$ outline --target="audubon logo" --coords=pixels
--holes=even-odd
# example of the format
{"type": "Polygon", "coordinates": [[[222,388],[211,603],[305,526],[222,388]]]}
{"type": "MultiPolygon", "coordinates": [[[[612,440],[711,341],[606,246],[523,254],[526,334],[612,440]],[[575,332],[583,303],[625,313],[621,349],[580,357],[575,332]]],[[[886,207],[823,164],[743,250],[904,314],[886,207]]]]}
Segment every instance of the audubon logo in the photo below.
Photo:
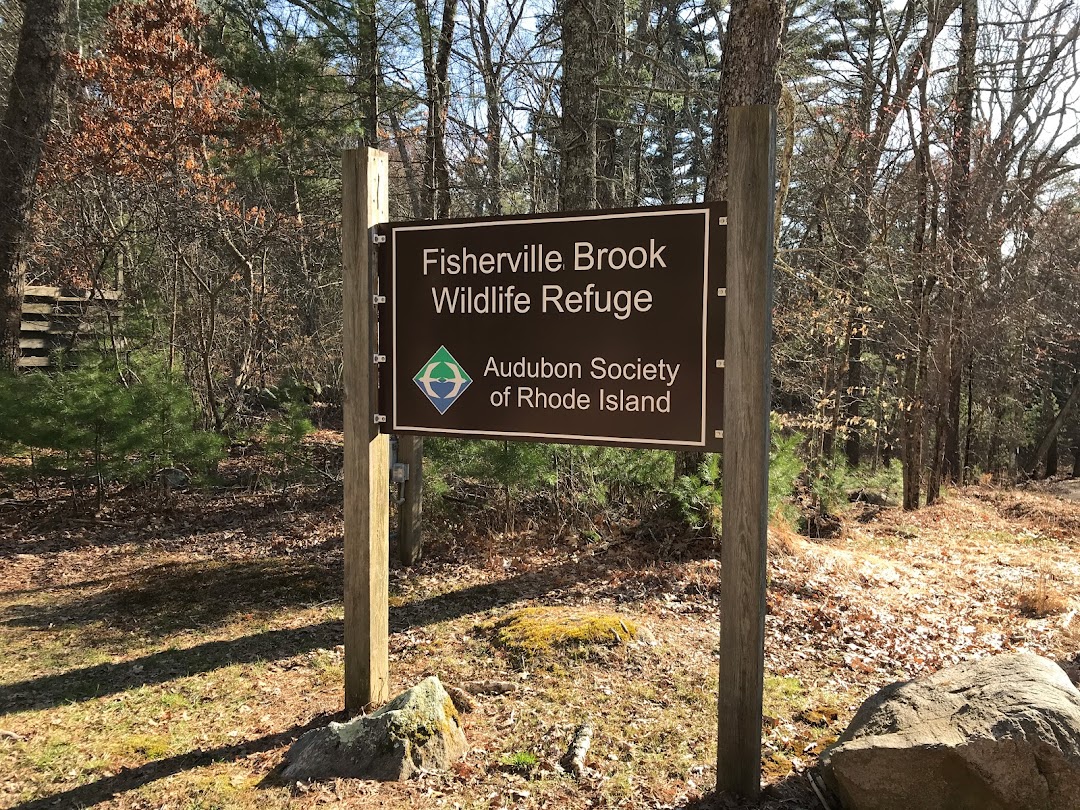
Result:
{"type": "Polygon", "coordinates": [[[441,346],[423,366],[413,379],[416,384],[441,415],[445,413],[472,383],[471,378],[444,346],[441,346]]]}

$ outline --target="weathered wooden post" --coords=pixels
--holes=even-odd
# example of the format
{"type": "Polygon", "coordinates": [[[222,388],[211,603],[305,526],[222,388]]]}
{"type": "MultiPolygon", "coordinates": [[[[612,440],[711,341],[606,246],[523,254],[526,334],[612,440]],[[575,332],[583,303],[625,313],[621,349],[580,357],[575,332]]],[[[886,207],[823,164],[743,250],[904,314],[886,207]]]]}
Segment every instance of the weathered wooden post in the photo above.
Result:
{"type": "Polygon", "coordinates": [[[388,155],[373,149],[356,149],[343,152],[343,185],[342,238],[344,326],[344,554],[345,708],[350,717],[361,713],[367,705],[384,703],[388,697],[389,440],[376,423],[378,330],[376,305],[377,281],[373,227],[388,220],[388,155]]]}
{"type": "Polygon", "coordinates": [[[398,461],[408,465],[409,475],[403,486],[403,501],[399,510],[399,521],[398,544],[400,561],[403,565],[410,566],[416,563],[422,555],[422,504],[423,482],[423,438],[416,436],[401,436],[398,441],[398,461]]]}
{"type": "Polygon", "coordinates": [[[766,592],[768,472],[770,401],[770,355],[775,155],[775,112],[772,106],[756,105],[729,109],[729,173],[725,362],[721,625],[719,679],[717,790],[756,799],[760,792],[761,733],[764,665],[764,625],[766,592]]]}

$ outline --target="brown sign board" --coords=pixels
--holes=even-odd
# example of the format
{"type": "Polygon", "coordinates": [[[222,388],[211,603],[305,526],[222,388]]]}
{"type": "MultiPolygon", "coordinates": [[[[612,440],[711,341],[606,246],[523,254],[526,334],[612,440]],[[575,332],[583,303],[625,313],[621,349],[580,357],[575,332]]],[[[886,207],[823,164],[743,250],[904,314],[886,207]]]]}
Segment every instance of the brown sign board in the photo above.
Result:
{"type": "Polygon", "coordinates": [[[380,286],[380,401],[384,431],[400,434],[598,444],[633,447],[716,451],[722,440],[726,216],[723,205],[698,205],[613,211],[381,225],[380,286]]]}

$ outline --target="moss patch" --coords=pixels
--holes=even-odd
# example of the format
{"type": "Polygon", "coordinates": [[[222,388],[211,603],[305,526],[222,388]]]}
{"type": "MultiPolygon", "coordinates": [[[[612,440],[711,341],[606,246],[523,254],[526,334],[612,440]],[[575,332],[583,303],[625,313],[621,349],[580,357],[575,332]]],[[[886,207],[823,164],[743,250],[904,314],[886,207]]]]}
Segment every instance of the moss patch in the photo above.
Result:
{"type": "Polygon", "coordinates": [[[540,658],[550,656],[558,652],[584,653],[595,647],[610,647],[624,644],[638,636],[638,627],[634,621],[617,613],[561,607],[530,607],[511,612],[489,626],[495,633],[495,642],[510,652],[529,658],[540,658]]]}

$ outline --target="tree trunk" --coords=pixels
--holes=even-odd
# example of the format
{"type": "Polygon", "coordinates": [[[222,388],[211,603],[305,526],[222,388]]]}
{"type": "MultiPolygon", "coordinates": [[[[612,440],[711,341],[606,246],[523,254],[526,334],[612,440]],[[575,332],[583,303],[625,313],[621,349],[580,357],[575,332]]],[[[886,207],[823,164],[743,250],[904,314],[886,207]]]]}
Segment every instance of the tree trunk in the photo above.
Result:
{"type": "Polygon", "coordinates": [[[1069,397],[1056,416],[1051,422],[1040,441],[1031,459],[1024,469],[1029,476],[1036,470],[1046,457],[1051,445],[1056,438],[1062,426],[1072,411],[1080,402],[1080,375],[1077,380],[1069,397]]]}
{"type": "Polygon", "coordinates": [[[710,169],[706,192],[706,201],[718,201],[726,199],[728,178],[728,148],[727,111],[730,107],[760,104],[776,105],[779,97],[780,84],[776,69],[780,53],[780,41],[785,5],[777,0],[736,0],[731,6],[721,62],[718,104],[710,156],[710,169]]]}
{"type": "Polygon", "coordinates": [[[949,189],[947,205],[947,241],[950,255],[951,285],[953,289],[948,337],[947,394],[947,410],[942,425],[944,430],[943,443],[942,476],[951,481],[959,481],[961,474],[960,449],[960,409],[963,363],[966,341],[964,336],[967,286],[970,270],[967,257],[972,140],[972,126],[975,90],[975,73],[977,22],[977,0],[962,0],[960,33],[949,189]]]}
{"type": "Polygon", "coordinates": [[[355,6],[357,25],[358,97],[362,127],[362,141],[371,148],[379,148],[378,127],[379,67],[376,22],[376,9],[375,0],[360,0],[355,6]]]}
{"type": "Polygon", "coordinates": [[[439,31],[436,38],[426,0],[413,0],[421,42],[423,65],[428,94],[425,162],[424,215],[442,219],[450,215],[449,169],[446,148],[446,127],[450,97],[448,70],[456,18],[457,0],[444,0],[439,31]]]}
{"type": "Polygon", "coordinates": [[[879,33],[877,12],[871,18],[867,34],[868,42],[863,69],[863,79],[858,110],[860,131],[867,135],[858,148],[851,229],[851,249],[846,259],[852,270],[848,286],[849,305],[845,361],[846,375],[839,392],[841,418],[846,432],[844,451],[847,464],[853,469],[859,466],[861,459],[861,443],[859,419],[863,395],[862,362],[863,346],[868,330],[865,304],[867,296],[863,288],[869,265],[869,254],[873,231],[871,213],[882,146],[874,139],[873,104],[877,90],[875,76],[879,33]]]}
{"type": "MultiPolygon", "coordinates": [[[[714,128],[705,198],[708,202],[723,201],[727,195],[729,169],[727,119],[729,107],[754,105],[777,105],[780,93],[780,83],[777,71],[785,6],[777,0],[737,0],[732,4],[722,53],[717,112],[714,128]]],[[[705,459],[704,453],[685,452],[676,454],[676,475],[694,473],[705,459]]]]}
{"type": "Polygon", "coordinates": [[[597,202],[597,113],[599,94],[598,77],[600,55],[600,0],[564,0],[562,10],[563,61],[561,91],[562,116],[561,135],[560,208],[565,211],[595,209],[597,202]]]}
{"type": "MultiPolygon", "coordinates": [[[[466,10],[469,16],[473,42],[478,62],[481,67],[485,96],[487,129],[486,188],[482,194],[482,213],[493,216],[502,216],[502,145],[502,90],[505,44],[496,57],[495,45],[489,25],[487,0],[478,0],[474,11],[472,4],[466,4],[466,10]]],[[[509,43],[521,17],[512,15],[500,35],[501,43],[509,43]]]]}
{"type": "MultiPolygon", "coordinates": [[[[622,154],[619,124],[625,117],[623,111],[625,101],[622,93],[598,87],[597,109],[597,207],[602,208],[620,207],[625,204],[625,182],[621,176],[622,154]]],[[[598,0],[599,30],[597,75],[598,85],[614,86],[620,82],[620,57],[625,51],[625,7],[622,0],[598,0]]]]}
{"type": "Polygon", "coordinates": [[[927,269],[930,263],[927,258],[926,241],[930,204],[930,150],[928,90],[930,44],[923,41],[921,53],[922,64],[918,80],[919,98],[919,133],[914,157],[917,179],[917,201],[912,250],[915,272],[911,287],[911,330],[913,347],[905,359],[901,427],[902,507],[909,511],[919,509],[923,468],[925,413],[922,391],[925,385],[927,349],[929,326],[929,298],[936,279],[928,276],[927,269]]]}
{"type": "Polygon", "coordinates": [[[1053,477],[1058,473],[1059,463],[1059,444],[1058,437],[1056,434],[1047,452],[1045,468],[1043,472],[1043,478],[1048,479],[1053,477]]]}
{"type": "Polygon", "coordinates": [[[0,374],[13,371],[17,365],[22,299],[25,277],[24,260],[30,237],[29,218],[41,155],[51,121],[53,102],[65,36],[66,0],[36,0],[26,3],[18,55],[12,76],[9,99],[0,131],[0,374]]]}
{"type": "Polygon", "coordinates": [[[435,186],[435,216],[440,219],[447,218],[450,214],[450,188],[448,159],[446,149],[446,128],[449,111],[450,93],[449,76],[449,64],[456,18],[457,0],[444,0],[443,11],[435,68],[435,76],[437,91],[434,95],[437,100],[433,131],[434,137],[433,154],[435,186]]]}

